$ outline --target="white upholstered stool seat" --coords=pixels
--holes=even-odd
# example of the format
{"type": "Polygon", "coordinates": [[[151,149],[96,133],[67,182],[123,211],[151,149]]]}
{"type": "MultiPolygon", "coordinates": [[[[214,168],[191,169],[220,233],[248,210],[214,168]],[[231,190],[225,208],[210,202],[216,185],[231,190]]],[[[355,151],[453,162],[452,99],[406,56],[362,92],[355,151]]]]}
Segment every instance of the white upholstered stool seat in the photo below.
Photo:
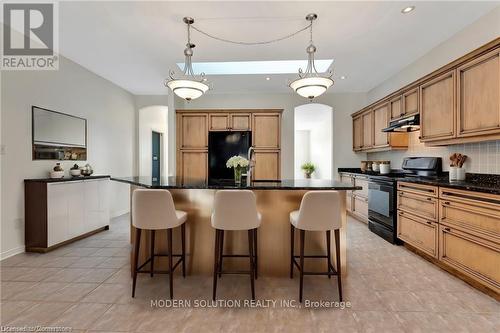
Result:
{"type": "Polygon", "coordinates": [[[148,273],[152,276],[156,273],[166,273],[169,275],[170,290],[170,298],[173,299],[173,274],[177,266],[182,262],[182,273],[185,277],[185,223],[187,220],[187,212],[176,210],[171,193],[167,190],[155,189],[138,189],[133,191],[132,196],[132,224],[135,228],[134,261],[132,293],[132,297],[134,297],[137,277],[137,273],[148,273]],[[143,263],[139,266],[139,253],[141,238],[141,234],[143,230],[150,232],[150,257],[143,263]],[[162,254],[155,254],[155,232],[161,230],[167,230],[168,253],[166,255],[162,254]],[[181,232],[181,255],[173,254],[172,245],[172,229],[180,226],[181,232]],[[168,271],[154,271],[154,258],[161,256],[168,256],[168,271]],[[149,263],[150,269],[148,272],[140,269],[149,263]],[[173,257],[181,257],[177,262],[173,265],[173,257]]]}
{"type": "Polygon", "coordinates": [[[216,300],[217,276],[220,278],[222,274],[249,274],[251,278],[251,289],[252,299],[255,299],[255,294],[254,281],[257,277],[257,229],[261,223],[262,215],[257,211],[256,196],[251,190],[222,190],[216,192],[214,202],[214,210],[211,219],[211,224],[216,230],[214,257],[214,263],[213,300],[216,300]],[[249,251],[248,255],[228,254],[224,254],[224,231],[242,231],[247,229],[248,233],[249,251]],[[248,257],[250,260],[250,267],[249,271],[243,271],[235,272],[223,271],[223,267],[222,263],[224,257],[248,257]]]}
{"type": "Polygon", "coordinates": [[[342,298],[340,255],[340,231],[342,217],[340,192],[336,191],[311,191],[304,194],[301,202],[300,209],[290,213],[291,233],[290,272],[290,277],[293,278],[293,272],[294,266],[298,268],[300,275],[299,300],[302,303],[303,287],[303,275],[327,275],[329,279],[333,275],[337,275],[340,302],[342,298]],[[321,231],[326,232],[327,255],[304,255],[305,239],[305,231],[321,231]],[[304,258],[327,258],[328,272],[304,272],[304,258]],[[334,230],[336,252],[336,269],[331,263],[330,256],[331,230],[334,230]],[[300,255],[294,255],[295,237],[294,239],[295,227],[300,231],[300,255]],[[296,258],[300,258],[300,263],[297,263],[296,258]]]}

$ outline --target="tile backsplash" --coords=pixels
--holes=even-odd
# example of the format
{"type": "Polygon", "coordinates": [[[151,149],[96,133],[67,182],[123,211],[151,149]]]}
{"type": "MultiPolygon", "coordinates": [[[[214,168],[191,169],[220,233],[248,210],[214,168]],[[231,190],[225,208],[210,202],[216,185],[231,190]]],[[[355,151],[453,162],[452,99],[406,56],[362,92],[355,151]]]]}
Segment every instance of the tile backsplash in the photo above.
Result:
{"type": "Polygon", "coordinates": [[[397,150],[384,152],[368,153],[368,160],[390,160],[392,168],[397,169],[401,168],[402,162],[404,157],[415,156],[426,156],[441,157],[443,161],[443,170],[446,171],[449,169],[449,156],[454,153],[460,153],[468,156],[467,160],[465,164],[466,172],[493,174],[500,174],[500,140],[475,143],[461,144],[435,147],[427,146],[420,142],[419,137],[420,131],[409,133],[409,146],[407,150],[397,150]]]}

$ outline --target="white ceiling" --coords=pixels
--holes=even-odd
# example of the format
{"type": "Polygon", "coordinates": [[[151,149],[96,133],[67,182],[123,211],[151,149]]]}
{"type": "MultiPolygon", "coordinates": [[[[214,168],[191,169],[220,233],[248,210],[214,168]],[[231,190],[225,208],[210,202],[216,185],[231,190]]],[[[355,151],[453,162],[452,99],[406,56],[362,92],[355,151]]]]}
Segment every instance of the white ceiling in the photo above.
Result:
{"type": "MultiPolygon", "coordinates": [[[[196,26],[215,35],[232,40],[255,41],[270,39],[285,35],[306,25],[305,14],[316,12],[319,17],[314,26],[314,40],[318,50],[316,56],[320,59],[333,58],[337,80],[331,92],[352,92],[367,91],[379,84],[497,6],[499,2],[259,2],[129,2],[100,2],[61,2],[59,10],[60,22],[60,52],[65,56],[135,94],[166,94],[163,82],[170,69],[178,69],[176,63],[183,62],[183,51],[186,41],[186,28],[182,21],[183,16],[194,16],[196,26]],[[402,15],[400,10],[409,4],[417,6],[411,14],[402,15]],[[347,80],[339,80],[340,75],[347,75],[347,80]]],[[[244,46],[229,44],[210,39],[193,30],[192,40],[196,45],[193,58],[195,62],[305,59],[308,34],[304,32],[294,38],[274,44],[261,46],[244,46]]],[[[216,75],[209,78],[214,87],[213,93],[248,92],[288,92],[287,82],[293,75],[216,75]],[[266,81],[265,76],[270,76],[272,80],[266,81]]]]}

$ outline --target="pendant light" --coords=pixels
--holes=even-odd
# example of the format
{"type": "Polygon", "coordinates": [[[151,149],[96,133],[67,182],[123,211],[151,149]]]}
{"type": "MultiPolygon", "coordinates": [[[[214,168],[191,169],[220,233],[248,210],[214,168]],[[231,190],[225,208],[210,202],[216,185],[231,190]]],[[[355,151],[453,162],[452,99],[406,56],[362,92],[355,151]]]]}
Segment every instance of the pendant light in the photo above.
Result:
{"type": "Polygon", "coordinates": [[[172,69],[169,74],[171,80],[165,80],[164,84],[174,92],[178,96],[188,101],[196,99],[203,95],[210,88],[206,82],[205,74],[201,73],[198,78],[194,73],[192,67],[192,61],[193,49],[196,45],[191,43],[190,38],[190,30],[191,26],[194,22],[194,19],[190,17],[184,17],[183,21],[187,26],[187,40],[186,49],[184,50],[185,62],[182,76],[177,78],[175,77],[175,73],[172,69]]]}
{"type": "Polygon", "coordinates": [[[316,52],[316,48],[313,43],[312,34],[312,29],[313,21],[317,19],[317,14],[308,14],[305,19],[310,22],[310,42],[306,50],[308,57],[308,65],[304,73],[300,67],[298,72],[299,78],[291,82],[289,85],[296,93],[303,97],[308,98],[311,100],[325,93],[329,87],[333,85],[334,82],[332,78],[333,73],[330,71],[327,75],[323,76],[318,73],[315,67],[314,60],[314,53],[316,52]]]}

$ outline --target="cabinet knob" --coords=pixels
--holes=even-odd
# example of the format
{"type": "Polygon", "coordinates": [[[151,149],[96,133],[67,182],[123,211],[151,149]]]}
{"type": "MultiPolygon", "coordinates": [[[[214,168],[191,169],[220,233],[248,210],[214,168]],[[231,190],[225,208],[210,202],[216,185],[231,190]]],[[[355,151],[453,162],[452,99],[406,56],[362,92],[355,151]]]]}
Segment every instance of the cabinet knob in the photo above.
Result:
{"type": "Polygon", "coordinates": [[[443,229],[446,231],[449,232],[451,231],[451,229],[447,227],[443,229]]]}
{"type": "Polygon", "coordinates": [[[446,205],[450,205],[450,202],[446,201],[443,203],[446,205]]]}
{"type": "Polygon", "coordinates": [[[427,224],[432,225],[432,222],[430,221],[426,221],[427,224]]]}
{"type": "Polygon", "coordinates": [[[429,201],[432,201],[432,198],[425,198],[429,201]]]}

